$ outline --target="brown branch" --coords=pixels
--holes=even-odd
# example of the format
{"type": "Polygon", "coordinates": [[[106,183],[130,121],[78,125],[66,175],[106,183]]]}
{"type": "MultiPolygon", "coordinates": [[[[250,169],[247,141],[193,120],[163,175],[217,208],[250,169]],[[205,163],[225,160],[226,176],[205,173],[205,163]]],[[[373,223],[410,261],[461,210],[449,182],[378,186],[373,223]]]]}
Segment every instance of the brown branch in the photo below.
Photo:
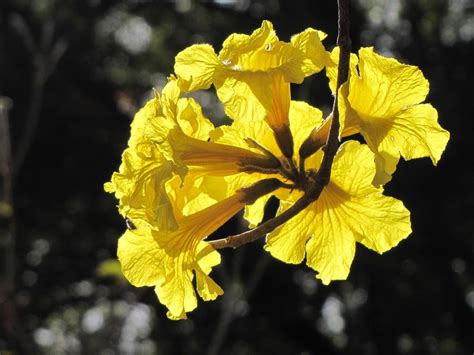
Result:
{"type": "Polygon", "coordinates": [[[221,239],[211,241],[207,241],[216,249],[220,249],[229,247],[236,248],[242,245],[256,240],[264,236],[272,231],[279,226],[295,216],[310,204],[313,201],[305,195],[287,210],[255,228],[249,231],[236,235],[231,236],[221,239]]]}
{"type": "Polygon", "coordinates": [[[340,48],[339,57],[336,91],[332,112],[333,116],[326,144],[324,157],[319,170],[319,174],[321,178],[326,178],[328,183],[330,179],[332,163],[336,154],[339,144],[339,132],[340,128],[338,104],[339,100],[339,89],[348,79],[351,46],[350,31],[350,0],[338,0],[338,31],[337,44],[340,48]]]}
{"type": "Polygon", "coordinates": [[[333,118],[327,140],[324,157],[319,170],[317,174],[307,173],[306,180],[304,188],[305,194],[287,210],[272,219],[249,231],[240,234],[208,242],[216,249],[220,249],[229,247],[236,248],[242,245],[256,240],[271,232],[276,228],[289,220],[298,214],[312,203],[318,199],[325,186],[329,183],[333,161],[339,146],[339,128],[340,128],[338,107],[339,91],[340,86],[348,80],[350,52],[351,48],[350,31],[350,0],[338,0],[338,33],[337,44],[340,48],[336,93],[333,108],[333,118]]]}

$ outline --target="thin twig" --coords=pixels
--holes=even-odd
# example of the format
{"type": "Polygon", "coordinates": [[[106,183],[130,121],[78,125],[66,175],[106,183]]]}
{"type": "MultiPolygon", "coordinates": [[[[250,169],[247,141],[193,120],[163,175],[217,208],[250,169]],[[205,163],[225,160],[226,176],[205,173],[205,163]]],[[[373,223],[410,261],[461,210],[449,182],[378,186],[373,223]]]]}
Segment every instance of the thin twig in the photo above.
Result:
{"type": "Polygon", "coordinates": [[[244,291],[243,299],[248,300],[256,289],[271,259],[268,253],[262,250],[261,254],[251,274],[251,278],[247,281],[246,287],[244,291]]]}
{"type": "Polygon", "coordinates": [[[247,283],[243,294],[239,297],[239,291],[238,284],[240,280],[241,259],[243,259],[243,252],[246,249],[239,249],[234,262],[234,270],[232,279],[226,287],[230,291],[225,293],[221,310],[221,313],[214,333],[211,339],[209,347],[206,353],[208,355],[218,355],[231,326],[231,324],[235,317],[235,306],[238,301],[247,301],[255,290],[260,280],[261,279],[270,260],[268,254],[263,251],[255,265],[250,278],[247,283]]]}
{"type": "Polygon", "coordinates": [[[30,96],[29,105],[27,109],[25,120],[25,125],[22,131],[21,137],[17,146],[15,160],[15,175],[17,175],[21,169],[32,144],[39,121],[41,108],[43,100],[45,81],[45,72],[46,68],[44,66],[43,61],[38,59],[34,66],[33,76],[30,88],[30,96]]]}
{"type": "Polygon", "coordinates": [[[48,21],[43,23],[41,36],[37,44],[36,43],[30,29],[22,17],[17,14],[10,16],[10,24],[16,31],[32,59],[33,71],[33,75],[30,87],[30,103],[27,109],[24,128],[16,150],[15,158],[14,175],[18,174],[27,156],[35,136],[40,117],[40,113],[43,100],[44,89],[47,81],[54,71],[59,61],[65,53],[67,46],[67,42],[63,37],[53,42],[54,22],[48,21]]]}
{"type": "Polygon", "coordinates": [[[219,318],[216,325],[215,330],[209,344],[206,355],[218,355],[230,328],[230,326],[234,317],[234,310],[236,303],[239,299],[239,287],[241,276],[241,270],[245,249],[243,248],[238,250],[233,259],[232,272],[232,278],[227,277],[227,280],[224,285],[226,290],[222,300],[222,305],[219,318]]]}
{"type": "Polygon", "coordinates": [[[288,209],[279,215],[255,228],[249,231],[240,234],[208,242],[216,249],[220,249],[229,247],[236,248],[242,245],[256,240],[264,236],[272,231],[276,228],[295,216],[312,203],[318,199],[324,187],[329,183],[333,161],[339,146],[339,128],[340,128],[338,107],[339,89],[342,84],[348,80],[350,51],[351,46],[350,35],[350,0],[338,0],[338,33],[337,44],[340,48],[340,54],[338,68],[337,88],[333,108],[333,118],[326,144],[324,157],[319,170],[315,177],[311,174],[306,175],[307,180],[304,195],[288,209]]]}
{"type": "Polygon", "coordinates": [[[339,137],[340,123],[338,106],[339,98],[339,88],[348,80],[350,53],[351,49],[350,28],[350,0],[338,0],[338,30],[337,45],[340,47],[336,92],[334,100],[332,113],[333,117],[326,144],[324,157],[320,167],[319,174],[322,177],[326,177],[328,182],[330,178],[332,163],[336,154],[339,144],[339,137]]]}

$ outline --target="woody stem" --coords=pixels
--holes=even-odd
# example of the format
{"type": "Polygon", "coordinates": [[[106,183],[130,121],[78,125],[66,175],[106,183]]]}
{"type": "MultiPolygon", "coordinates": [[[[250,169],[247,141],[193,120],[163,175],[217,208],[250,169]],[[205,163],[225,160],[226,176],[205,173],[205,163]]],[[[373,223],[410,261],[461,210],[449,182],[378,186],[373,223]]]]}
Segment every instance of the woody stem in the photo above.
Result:
{"type": "Polygon", "coordinates": [[[336,92],[332,111],[333,117],[326,144],[324,157],[319,170],[319,175],[326,178],[328,182],[330,178],[332,163],[336,154],[339,144],[339,132],[340,128],[338,104],[339,100],[339,87],[348,80],[351,45],[350,32],[350,0],[338,0],[338,30],[337,45],[340,47],[336,92]]]}

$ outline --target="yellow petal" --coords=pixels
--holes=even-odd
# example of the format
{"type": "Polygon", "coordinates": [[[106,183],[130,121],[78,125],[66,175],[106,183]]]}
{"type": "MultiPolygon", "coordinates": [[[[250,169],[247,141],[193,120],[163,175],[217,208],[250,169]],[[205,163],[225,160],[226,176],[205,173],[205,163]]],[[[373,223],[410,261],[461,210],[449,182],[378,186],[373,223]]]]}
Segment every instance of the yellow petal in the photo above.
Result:
{"type": "Polygon", "coordinates": [[[129,146],[135,149],[141,144],[145,142],[147,144],[154,143],[164,156],[169,160],[173,160],[173,155],[167,142],[168,136],[171,130],[177,129],[181,130],[184,134],[200,140],[208,140],[210,131],[214,129],[214,125],[203,115],[201,107],[195,100],[186,98],[179,98],[180,94],[180,90],[177,86],[175,78],[171,77],[169,82],[165,86],[161,95],[157,93],[155,98],[151,100],[136,114],[131,126],[131,137],[129,141],[129,146]]]}
{"type": "Polygon", "coordinates": [[[194,138],[202,140],[208,140],[210,131],[215,128],[212,122],[206,117],[203,114],[201,106],[193,99],[179,99],[177,106],[178,109],[177,114],[177,120],[180,127],[183,132],[187,135],[194,138]]]}
{"type": "Polygon", "coordinates": [[[353,141],[349,141],[341,146],[335,160],[331,177],[331,182],[323,192],[319,200],[315,202],[313,207],[316,211],[320,210],[321,220],[316,219],[315,224],[320,226],[307,246],[308,256],[307,264],[319,271],[318,277],[322,279],[324,283],[337,279],[343,279],[347,276],[354,253],[354,244],[356,240],[377,252],[382,253],[397,245],[400,241],[408,236],[411,232],[409,211],[403,206],[402,202],[382,194],[383,190],[372,185],[375,168],[373,155],[366,146],[353,141]],[[328,237],[332,234],[333,238],[328,237]]]}
{"type": "MultiPolygon", "coordinates": [[[[204,193],[199,188],[195,191],[197,192],[196,196],[192,199],[188,198],[188,202],[184,206],[182,212],[183,216],[187,216],[202,210],[212,205],[218,201],[210,197],[204,193]]],[[[187,181],[189,177],[187,175],[186,179],[187,181]]]]}
{"type": "Polygon", "coordinates": [[[220,264],[221,258],[219,253],[210,245],[204,242],[201,242],[198,247],[198,252],[197,256],[200,269],[196,274],[196,280],[197,288],[198,292],[202,299],[206,301],[215,300],[218,296],[223,294],[223,291],[220,286],[215,283],[208,275],[211,271],[213,267],[220,264]]]}
{"type": "Polygon", "coordinates": [[[177,127],[185,134],[194,138],[206,141],[209,137],[209,132],[215,128],[212,122],[204,116],[200,105],[193,98],[179,98],[180,92],[176,85],[176,80],[171,80],[165,87],[161,96],[152,100],[146,104],[145,108],[150,107],[148,110],[141,109],[136,116],[132,124],[132,136],[136,136],[135,141],[143,140],[144,138],[152,141],[159,145],[165,142],[170,131],[177,127]]]}
{"type": "MultiPolygon", "coordinates": [[[[310,238],[312,233],[314,220],[314,212],[308,209],[305,209],[287,222],[273,231],[267,236],[267,240],[264,248],[274,257],[287,263],[294,264],[300,264],[303,260],[305,255],[306,241],[310,238]]],[[[279,213],[289,208],[290,204],[281,204],[279,213]]]]}
{"type": "Polygon", "coordinates": [[[218,97],[224,106],[225,113],[233,120],[254,121],[263,120],[266,115],[266,108],[270,108],[272,103],[272,96],[270,95],[272,86],[272,78],[270,74],[263,72],[254,72],[254,73],[237,70],[219,70],[216,72],[214,84],[216,88],[218,97]]]}
{"type": "MultiPolygon", "coordinates": [[[[394,118],[393,127],[389,132],[389,141],[393,141],[391,137],[396,141],[395,145],[399,147],[401,155],[407,160],[429,156],[435,166],[440,158],[445,148],[450,136],[449,132],[441,128],[437,121],[438,121],[437,111],[429,104],[419,104],[421,105],[412,106],[402,111],[394,118]]],[[[388,151],[386,148],[382,151],[388,151]]]]}
{"type": "Polygon", "coordinates": [[[285,79],[289,82],[300,83],[306,77],[322,70],[328,63],[329,57],[321,41],[326,37],[326,33],[309,28],[304,31],[291,37],[291,43],[295,49],[299,51],[298,60],[294,60],[290,65],[285,66],[285,79]],[[296,76],[289,74],[288,70],[291,66],[296,67],[303,73],[303,79],[296,76]]]}
{"type": "Polygon", "coordinates": [[[399,157],[391,155],[385,152],[378,152],[375,157],[376,171],[373,182],[374,186],[381,186],[387,183],[392,180],[392,175],[395,171],[399,161],[399,157]]]}
{"type": "Polygon", "coordinates": [[[421,71],[415,66],[402,64],[392,58],[385,58],[373,52],[373,48],[362,48],[359,52],[359,63],[360,77],[351,78],[349,93],[349,100],[353,109],[357,111],[359,114],[374,117],[389,117],[397,113],[402,109],[421,102],[425,99],[429,89],[429,83],[424,77],[421,71]]]}
{"type": "Polygon", "coordinates": [[[192,284],[193,274],[190,270],[183,270],[178,268],[168,275],[165,281],[155,287],[155,292],[162,304],[166,306],[168,310],[167,315],[171,320],[179,320],[187,318],[186,313],[194,310],[197,306],[197,298],[192,284]]]}
{"type": "Polygon", "coordinates": [[[299,148],[310,133],[314,128],[320,126],[323,122],[321,110],[318,109],[310,105],[303,101],[292,101],[291,103],[289,117],[290,115],[290,126],[292,131],[295,147],[299,148]]]}
{"type": "MultiPolygon", "coordinates": [[[[177,109],[177,103],[179,99],[181,94],[181,90],[178,86],[178,80],[173,76],[169,76],[167,84],[163,88],[161,96],[158,96],[158,98],[161,103],[163,107],[163,114],[158,116],[165,116],[172,120],[176,123],[177,109]]],[[[159,94],[155,92],[155,95],[159,94]]]]}
{"type": "Polygon", "coordinates": [[[279,38],[277,38],[271,22],[264,20],[260,28],[256,29],[251,35],[241,34],[232,34],[224,41],[222,50],[219,53],[219,59],[226,65],[231,66],[236,65],[248,69],[253,69],[251,65],[248,62],[247,54],[252,54],[259,50],[264,49],[267,44],[273,42],[279,38]]]}
{"type": "Polygon", "coordinates": [[[196,276],[197,280],[197,289],[200,296],[204,301],[210,301],[215,300],[219,296],[223,294],[224,292],[220,286],[211,278],[205,274],[201,272],[197,272],[196,276]]]}
{"type": "Polygon", "coordinates": [[[325,285],[329,284],[333,280],[345,280],[348,276],[355,253],[355,238],[350,228],[342,219],[343,215],[339,214],[342,205],[340,201],[335,200],[333,196],[328,195],[328,190],[324,190],[318,201],[309,207],[314,212],[315,216],[313,221],[312,236],[306,245],[307,255],[307,265],[319,272],[317,276],[325,285]]]}
{"type": "Polygon", "coordinates": [[[293,113],[290,111],[292,126],[292,131],[295,138],[295,145],[298,149],[299,154],[295,157],[298,164],[302,156],[305,159],[315,153],[320,148],[325,145],[330,125],[329,118],[323,123],[322,116],[322,112],[318,109],[311,106],[303,102],[298,104],[300,107],[296,109],[296,107],[291,110],[294,111],[298,111],[293,113]]]}
{"type": "Polygon", "coordinates": [[[213,267],[219,265],[221,261],[221,257],[219,253],[209,244],[205,242],[201,242],[198,246],[196,251],[198,264],[202,272],[207,275],[211,272],[213,267]]]}
{"type": "Polygon", "coordinates": [[[151,230],[144,228],[139,228],[136,230],[128,230],[119,238],[117,254],[121,265],[123,274],[131,284],[137,287],[146,286],[153,286],[162,282],[166,276],[163,272],[163,268],[162,264],[164,259],[165,254],[164,250],[158,248],[151,230]]]}
{"type": "Polygon", "coordinates": [[[206,89],[211,86],[215,69],[219,65],[219,61],[212,47],[207,44],[197,44],[189,47],[180,52],[176,57],[174,69],[179,79],[178,83],[181,89],[186,92],[202,89],[206,89]]]}
{"type": "MultiPolygon", "coordinates": [[[[338,104],[340,125],[340,135],[343,137],[347,137],[361,132],[361,122],[360,117],[356,111],[352,108],[348,100],[349,83],[345,82],[346,83],[342,84],[339,90],[338,104]]],[[[332,120],[332,114],[331,117],[332,120]]]]}
{"type": "Polygon", "coordinates": [[[377,191],[383,191],[372,186],[372,180],[375,173],[374,154],[369,150],[367,146],[354,141],[348,141],[341,145],[336,155],[333,165],[330,183],[339,187],[340,190],[345,192],[351,196],[365,195],[377,191]]]}
{"type": "Polygon", "coordinates": [[[248,227],[251,228],[255,228],[263,219],[266,205],[268,201],[272,194],[269,194],[257,199],[254,203],[245,207],[244,219],[249,222],[248,227]]]}
{"type": "MultiPolygon", "coordinates": [[[[156,117],[163,115],[163,109],[160,98],[155,98],[148,101],[143,108],[142,108],[136,113],[134,118],[131,124],[131,135],[128,143],[129,147],[134,147],[143,141],[144,137],[145,137],[151,134],[147,125],[152,124],[156,117]]],[[[156,132],[162,132],[161,130],[156,132]]]]}
{"type": "MultiPolygon", "coordinates": [[[[231,188],[227,182],[226,177],[222,176],[213,176],[206,174],[203,177],[202,182],[199,187],[202,193],[207,195],[214,200],[219,201],[224,199],[234,194],[237,189],[231,188]]],[[[236,174],[239,176],[244,174],[236,174]]]]}
{"type": "Polygon", "coordinates": [[[173,164],[165,160],[158,150],[152,145],[148,143],[146,151],[142,143],[140,152],[130,148],[126,149],[122,157],[122,164],[118,172],[114,173],[110,182],[107,186],[107,192],[114,192],[119,201],[119,210],[122,215],[129,218],[136,224],[144,223],[147,227],[163,230],[169,230],[178,228],[175,220],[172,207],[164,184],[172,177],[173,164]]]}

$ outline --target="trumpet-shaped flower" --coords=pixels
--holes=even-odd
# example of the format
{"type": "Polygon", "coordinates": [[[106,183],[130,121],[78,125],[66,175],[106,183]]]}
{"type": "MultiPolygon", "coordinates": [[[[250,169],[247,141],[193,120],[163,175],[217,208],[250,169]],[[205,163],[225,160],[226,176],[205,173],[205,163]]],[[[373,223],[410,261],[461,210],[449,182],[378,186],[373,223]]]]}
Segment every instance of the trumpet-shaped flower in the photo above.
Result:
{"type": "MultiPolygon", "coordinates": [[[[432,163],[436,165],[449,139],[449,132],[443,129],[438,123],[438,115],[436,109],[429,104],[423,103],[429,91],[429,84],[420,70],[415,66],[401,64],[395,59],[383,57],[375,53],[372,48],[361,48],[359,52],[359,62],[352,57],[349,83],[340,88],[343,99],[339,100],[339,108],[341,116],[341,124],[345,130],[359,131],[367,142],[370,148],[376,153],[377,173],[374,180],[374,184],[383,184],[390,180],[401,155],[406,160],[424,157],[431,157],[432,163]]],[[[333,66],[328,71],[332,88],[335,88],[335,72],[333,66]]],[[[337,58],[333,53],[332,57],[336,62],[337,58]]]]}
{"type": "Polygon", "coordinates": [[[289,102],[289,100],[272,100],[278,95],[290,96],[289,83],[301,83],[304,78],[322,70],[327,63],[328,55],[320,41],[326,37],[324,33],[310,28],[292,37],[290,43],[280,41],[276,35],[272,25],[269,21],[263,21],[262,26],[250,35],[240,34],[233,34],[224,41],[222,50],[217,55],[211,45],[199,44],[187,48],[176,56],[175,71],[178,75],[180,87],[185,91],[209,88],[213,83],[216,88],[219,99],[223,102],[226,114],[235,120],[257,121],[265,119],[280,138],[278,143],[286,156],[292,156],[292,144],[288,126],[288,106],[278,106],[279,103],[289,102]]]}
{"type": "Polygon", "coordinates": [[[174,231],[157,231],[147,228],[139,228],[135,230],[129,230],[119,239],[118,250],[118,256],[125,276],[134,286],[154,286],[160,302],[168,308],[168,317],[175,319],[181,319],[186,318],[186,313],[196,308],[197,301],[192,281],[196,275],[198,293],[205,300],[212,300],[223,293],[222,289],[208,276],[212,268],[220,263],[220,254],[203,240],[242,208],[243,204],[239,200],[242,196],[236,195],[208,208],[179,220],[179,228],[174,231]]]}
{"type": "Polygon", "coordinates": [[[166,98],[164,107],[166,110],[164,115],[158,116],[146,123],[147,128],[141,129],[149,139],[158,145],[166,157],[184,170],[191,168],[195,171],[200,171],[209,175],[228,175],[237,173],[253,166],[261,166],[274,169],[279,163],[262,154],[245,148],[211,142],[208,135],[214,127],[212,123],[202,115],[201,107],[193,99],[181,98],[176,79],[172,78],[163,91],[162,100],[166,98]],[[165,95],[170,91],[173,95],[165,95]]]}
{"type": "Polygon", "coordinates": [[[193,167],[193,171],[200,171],[209,175],[230,175],[258,167],[271,169],[278,167],[279,162],[273,158],[251,150],[226,144],[221,144],[209,141],[204,141],[193,138],[186,135],[178,129],[171,131],[167,138],[170,145],[174,161],[189,167],[193,167]]]}
{"type": "MultiPolygon", "coordinates": [[[[319,198],[293,218],[269,234],[265,248],[274,257],[288,263],[300,263],[306,258],[307,265],[319,272],[317,276],[326,284],[333,280],[346,279],[355,253],[356,241],[381,254],[395,246],[411,233],[410,214],[400,201],[382,194],[383,190],[372,185],[375,169],[374,156],[367,146],[354,141],[348,141],[341,146],[335,158],[329,185],[323,190],[319,198]]],[[[308,162],[314,168],[318,168],[322,154],[318,153],[310,158],[308,162]]],[[[282,210],[288,208],[288,204],[282,203],[282,210]]]]}
{"type": "Polygon", "coordinates": [[[176,219],[179,226],[175,231],[157,231],[146,227],[128,231],[119,239],[118,254],[124,276],[135,286],[154,286],[160,302],[168,308],[168,317],[172,319],[186,319],[186,313],[194,310],[197,306],[197,300],[192,281],[196,277],[197,290],[202,299],[206,301],[213,300],[223,293],[222,289],[208,276],[214,266],[220,264],[220,255],[204,239],[221,226],[247,204],[253,202],[255,194],[265,194],[278,188],[279,181],[275,179],[268,179],[250,187],[238,190],[235,194],[193,214],[176,219]]]}

